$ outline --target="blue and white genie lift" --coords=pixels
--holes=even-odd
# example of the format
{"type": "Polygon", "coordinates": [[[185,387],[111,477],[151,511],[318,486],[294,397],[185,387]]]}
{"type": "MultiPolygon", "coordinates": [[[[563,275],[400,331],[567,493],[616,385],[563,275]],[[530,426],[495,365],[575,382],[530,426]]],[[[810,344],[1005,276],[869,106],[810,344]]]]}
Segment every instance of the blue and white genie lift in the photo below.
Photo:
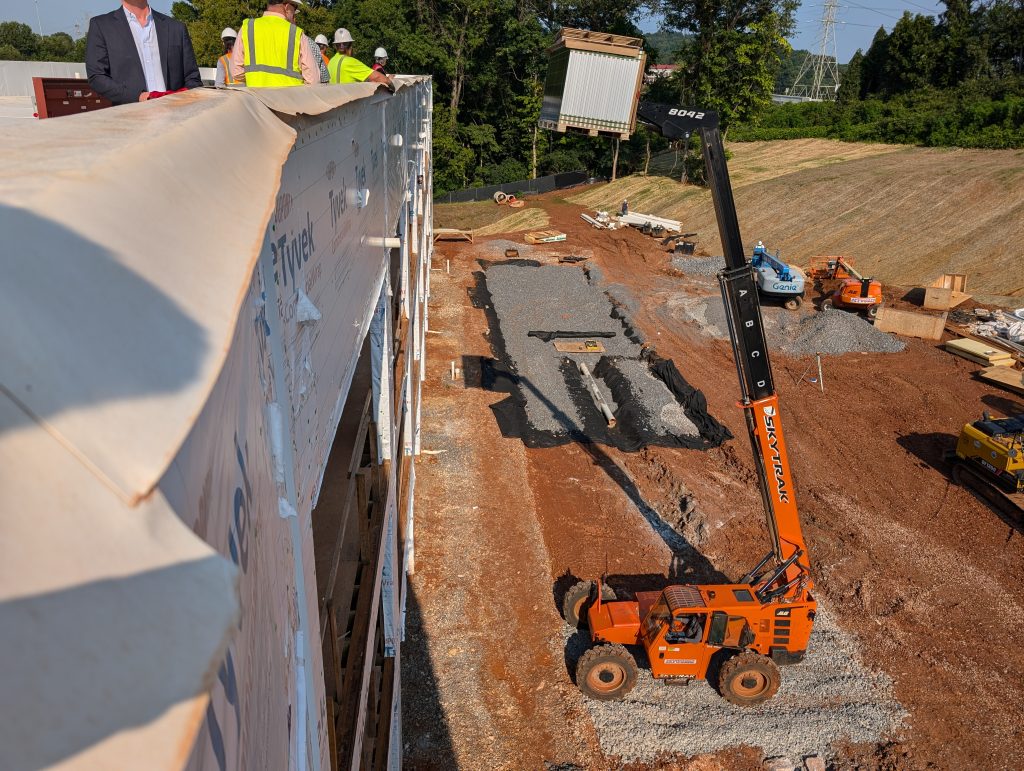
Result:
{"type": "Polygon", "coordinates": [[[805,288],[805,276],[801,270],[782,261],[777,250],[774,256],[770,254],[762,242],[758,241],[751,258],[751,265],[753,269],[759,294],[767,297],[780,298],[787,310],[796,310],[802,305],[805,288]]]}

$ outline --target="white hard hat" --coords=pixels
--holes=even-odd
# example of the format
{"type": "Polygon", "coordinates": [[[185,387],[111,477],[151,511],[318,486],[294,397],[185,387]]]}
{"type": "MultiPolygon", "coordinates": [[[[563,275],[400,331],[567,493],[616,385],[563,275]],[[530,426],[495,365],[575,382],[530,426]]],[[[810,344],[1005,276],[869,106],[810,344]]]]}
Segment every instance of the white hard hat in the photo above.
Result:
{"type": "Polygon", "coordinates": [[[237,32],[231,28],[225,28],[220,35],[221,39],[230,38],[237,38],[238,36],[237,32]]]}
{"type": "Polygon", "coordinates": [[[349,31],[344,28],[339,28],[334,32],[334,44],[352,43],[353,39],[349,31]]]}
{"type": "Polygon", "coordinates": [[[386,51],[383,47],[378,47],[374,53],[374,58],[388,58],[388,55],[386,51]]]}
{"type": "Polygon", "coordinates": [[[282,0],[283,3],[291,4],[297,7],[297,8],[302,6],[305,4],[300,0],[282,0]]]}
{"type": "Polygon", "coordinates": [[[318,34],[315,39],[315,43],[318,45],[329,45],[329,42],[326,36],[322,34],[318,34]]]}

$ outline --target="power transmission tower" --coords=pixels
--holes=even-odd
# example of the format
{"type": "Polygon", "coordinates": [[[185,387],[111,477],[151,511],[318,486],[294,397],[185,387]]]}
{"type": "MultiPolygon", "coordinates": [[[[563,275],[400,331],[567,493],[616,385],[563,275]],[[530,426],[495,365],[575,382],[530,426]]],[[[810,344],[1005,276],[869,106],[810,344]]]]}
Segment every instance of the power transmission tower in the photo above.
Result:
{"type": "Polygon", "coordinates": [[[825,0],[820,35],[817,44],[817,53],[808,53],[803,62],[793,86],[788,93],[804,97],[814,101],[835,100],[839,85],[839,77],[835,29],[838,6],[837,0],[825,0]]]}

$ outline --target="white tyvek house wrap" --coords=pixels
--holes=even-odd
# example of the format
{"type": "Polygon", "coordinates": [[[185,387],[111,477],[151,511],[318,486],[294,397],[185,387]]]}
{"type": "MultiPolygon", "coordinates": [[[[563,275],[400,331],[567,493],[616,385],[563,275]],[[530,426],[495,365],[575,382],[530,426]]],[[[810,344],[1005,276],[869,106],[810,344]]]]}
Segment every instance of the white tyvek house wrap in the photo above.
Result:
{"type": "MultiPolygon", "coordinates": [[[[162,100],[32,125],[9,138],[0,183],[0,224],[9,242],[0,257],[0,293],[0,547],[0,681],[16,684],[0,697],[0,767],[135,768],[180,768],[187,758],[198,768],[323,768],[327,765],[323,686],[309,516],[351,374],[357,335],[366,330],[383,274],[383,249],[351,248],[352,233],[322,239],[330,221],[330,162],[358,167],[368,156],[350,145],[373,125],[383,138],[385,114],[420,104],[428,82],[406,79],[395,97],[374,97],[370,85],[228,93],[195,91],[162,100]],[[319,228],[295,273],[321,318],[297,325],[298,282],[275,280],[271,236],[297,227],[295,200],[308,205],[305,228],[319,228]],[[278,188],[293,199],[292,211],[283,212],[278,188]],[[234,575],[242,613],[235,619],[234,575]],[[225,558],[183,529],[182,521],[225,558]],[[321,117],[281,118],[299,112],[321,117]]],[[[373,222],[365,211],[356,224],[378,234],[389,219],[393,231],[403,190],[388,191],[383,174],[367,183],[372,202],[395,201],[373,222]]]]}

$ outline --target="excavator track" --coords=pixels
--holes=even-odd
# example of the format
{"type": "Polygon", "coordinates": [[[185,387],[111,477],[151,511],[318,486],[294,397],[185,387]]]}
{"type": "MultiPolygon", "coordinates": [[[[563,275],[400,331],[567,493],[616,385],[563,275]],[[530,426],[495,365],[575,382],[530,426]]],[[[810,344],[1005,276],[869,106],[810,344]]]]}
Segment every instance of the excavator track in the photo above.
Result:
{"type": "Polygon", "coordinates": [[[952,472],[951,476],[954,482],[991,506],[1019,529],[1024,528],[1024,494],[1010,495],[1001,490],[994,481],[967,463],[958,460],[953,462],[952,472]]]}

